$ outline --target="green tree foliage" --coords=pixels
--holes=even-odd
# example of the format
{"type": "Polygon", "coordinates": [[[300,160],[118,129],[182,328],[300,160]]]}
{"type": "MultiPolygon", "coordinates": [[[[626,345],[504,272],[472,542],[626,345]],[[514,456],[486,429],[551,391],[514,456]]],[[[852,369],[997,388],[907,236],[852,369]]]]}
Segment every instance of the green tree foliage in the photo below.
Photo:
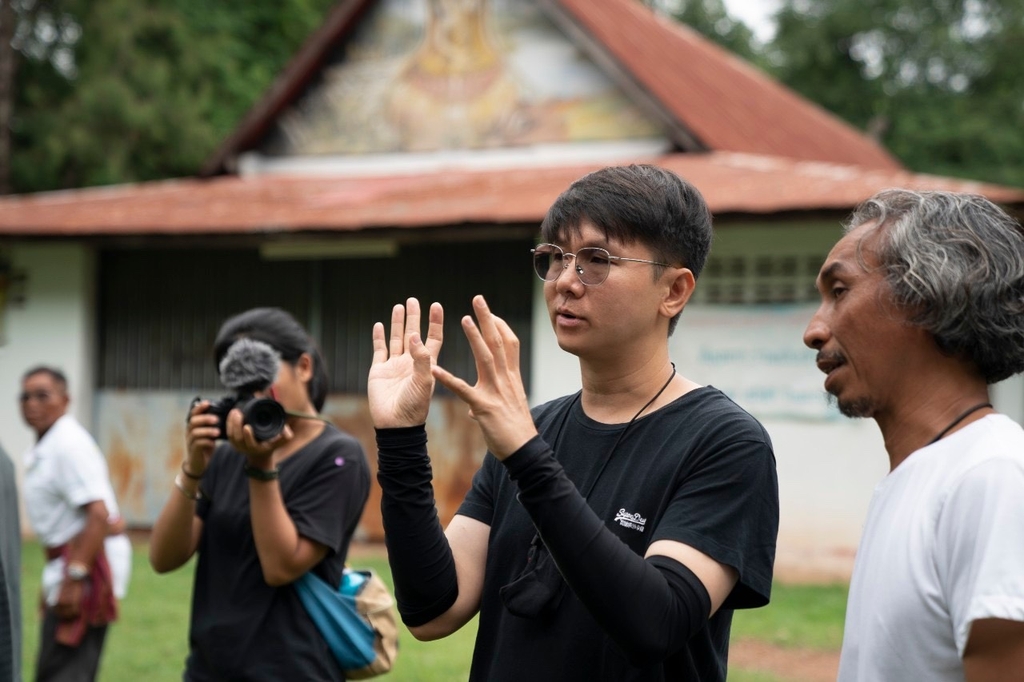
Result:
{"type": "Polygon", "coordinates": [[[1024,43],[1024,4],[1018,0],[786,0],[778,15],[778,32],[766,50],[773,72],[786,84],[874,136],[914,171],[974,178],[1024,187],[1024,61],[1019,54],[1024,43]]]}
{"type": "Polygon", "coordinates": [[[193,175],[268,86],[306,38],[320,23],[334,0],[291,0],[273,3],[228,0],[52,0],[41,13],[37,4],[24,5],[18,45],[21,54],[16,88],[12,179],[15,190],[21,192],[193,175]]]}

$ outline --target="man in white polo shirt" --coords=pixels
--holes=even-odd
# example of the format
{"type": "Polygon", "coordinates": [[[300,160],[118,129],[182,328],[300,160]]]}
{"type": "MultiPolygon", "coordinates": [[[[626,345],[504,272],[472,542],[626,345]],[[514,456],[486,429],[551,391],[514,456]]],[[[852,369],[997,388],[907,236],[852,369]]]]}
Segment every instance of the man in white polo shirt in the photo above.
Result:
{"type": "Polygon", "coordinates": [[[28,370],[23,376],[20,403],[24,421],[37,434],[38,441],[25,455],[24,495],[29,522],[45,549],[47,560],[41,580],[45,606],[38,657],[37,680],[95,680],[108,623],[116,619],[118,599],[124,596],[130,574],[131,550],[109,478],[106,462],[92,436],[66,411],[69,401],[66,378],[59,370],[42,366],[28,370]]]}

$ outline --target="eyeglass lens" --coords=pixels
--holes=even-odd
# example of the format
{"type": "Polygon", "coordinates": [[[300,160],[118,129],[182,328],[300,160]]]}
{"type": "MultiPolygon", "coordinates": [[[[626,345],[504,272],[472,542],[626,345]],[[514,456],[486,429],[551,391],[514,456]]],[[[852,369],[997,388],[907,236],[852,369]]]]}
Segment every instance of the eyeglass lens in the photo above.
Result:
{"type": "Polygon", "coordinates": [[[575,254],[566,254],[559,248],[553,245],[540,245],[534,249],[533,259],[535,271],[542,280],[549,281],[557,279],[566,265],[565,259],[569,258],[574,260],[573,266],[578,276],[583,283],[589,285],[596,285],[602,283],[607,277],[610,267],[610,259],[607,251],[597,247],[587,247],[579,249],[575,254]]]}

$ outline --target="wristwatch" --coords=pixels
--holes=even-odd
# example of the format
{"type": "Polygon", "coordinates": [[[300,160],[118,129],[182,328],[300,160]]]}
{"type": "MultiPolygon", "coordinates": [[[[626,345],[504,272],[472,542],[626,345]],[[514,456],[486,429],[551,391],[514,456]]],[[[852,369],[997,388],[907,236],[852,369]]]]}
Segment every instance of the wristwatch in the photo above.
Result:
{"type": "Polygon", "coordinates": [[[266,482],[276,480],[279,478],[279,468],[276,466],[269,470],[254,466],[247,463],[243,465],[243,472],[250,478],[260,481],[266,482]]]}
{"type": "Polygon", "coordinates": [[[89,575],[89,569],[84,563],[76,561],[72,561],[67,564],[66,571],[66,576],[73,581],[81,581],[86,579],[89,575]]]}

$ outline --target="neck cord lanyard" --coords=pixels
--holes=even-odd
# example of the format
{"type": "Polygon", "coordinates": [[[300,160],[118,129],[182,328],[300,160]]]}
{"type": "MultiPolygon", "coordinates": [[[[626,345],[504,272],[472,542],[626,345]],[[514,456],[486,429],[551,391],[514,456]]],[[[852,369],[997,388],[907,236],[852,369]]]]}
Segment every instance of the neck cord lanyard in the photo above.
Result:
{"type": "Polygon", "coordinates": [[[985,408],[993,408],[992,404],[988,402],[983,402],[971,407],[957,417],[937,435],[926,445],[926,447],[937,442],[956,426],[964,420],[968,416],[975,412],[985,408]]]}
{"type": "MultiPolygon", "coordinates": [[[[601,465],[596,474],[587,487],[586,491],[582,492],[582,496],[587,499],[610,461],[613,454],[630,428],[646,409],[659,398],[668,387],[676,375],[676,369],[674,363],[670,363],[672,367],[672,371],[668,379],[653,397],[637,411],[618,435],[611,449],[607,452],[601,465]]],[[[552,445],[552,449],[557,455],[557,447],[567,420],[574,406],[581,399],[582,390],[576,395],[563,416],[552,445]]]]}
{"type": "Polygon", "coordinates": [[[321,421],[328,424],[332,423],[330,420],[319,414],[315,414],[313,415],[300,413],[289,411],[284,411],[285,415],[292,417],[299,418],[315,420],[321,421]]]}

